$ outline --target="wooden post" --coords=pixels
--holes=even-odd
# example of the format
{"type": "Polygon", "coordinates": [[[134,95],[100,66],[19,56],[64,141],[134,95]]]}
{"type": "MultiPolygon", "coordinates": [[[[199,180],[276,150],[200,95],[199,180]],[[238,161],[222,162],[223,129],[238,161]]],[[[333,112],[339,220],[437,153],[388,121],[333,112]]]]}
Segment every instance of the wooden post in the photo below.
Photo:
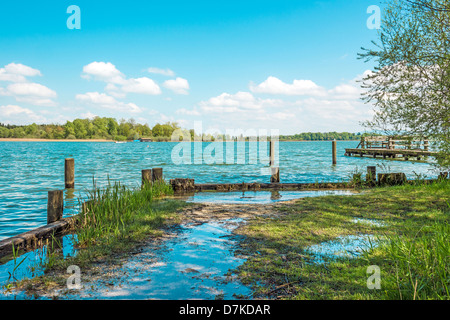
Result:
{"type": "Polygon", "coordinates": [[[151,183],[152,179],[152,169],[146,169],[142,170],[142,185],[143,185],[147,183],[151,183]]]}
{"type": "Polygon", "coordinates": [[[162,181],[163,179],[163,168],[153,168],[152,171],[152,182],[157,181],[162,181]]]}
{"type": "Polygon", "coordinates": [[[48,191],[47,217],[47,224],[58,221],[62,218],[63,213],[64,203],[63,190],[54,190],[52,191],[48,191]]]}
{"type": "Polygon", "coordinates": [[[446,180],[448,177],[449,172],[440,172],[438,179],[441,180],[446,180]]]}
{"type": "Polygon", "coordinates": [[[274,143],[271,139],[270,144],[270,160],[269,165],[272,166],[275,164],[275,141],[274,143]]]}
{"type": "Polygon", "coordinates": [[[335,165],[336,165],[337,161],[336,154],[336,147],[337,143],[336,140],[333,140],[332,143],[332,164],[335,165]]]}
{"type": "Polygon", "coordinates": [[[370,184],[375,184],[376,182],[376,166],[369,166],[367,167],[366,182],[370,184]]]}
{"type": "Polygon", "coordinates": [[[280,181],[280,176],[279,167],[271,167],[271,177],[270,182],[273,183],[279,183],[280,181]]]}
{"type": "Polygon", "coordinates": [[[65,161],[65,188],[69,189],[74,188],[74,181],[75,177],[74,170],[75,169],[74,160],[73,158],[66,158],[65,161]]]}
{"type": "Polygon", "coordinates": [[[428,151],[429,149],[429,144],[428,140],[425,140],[424,143],[424,151],[428,151]]]}

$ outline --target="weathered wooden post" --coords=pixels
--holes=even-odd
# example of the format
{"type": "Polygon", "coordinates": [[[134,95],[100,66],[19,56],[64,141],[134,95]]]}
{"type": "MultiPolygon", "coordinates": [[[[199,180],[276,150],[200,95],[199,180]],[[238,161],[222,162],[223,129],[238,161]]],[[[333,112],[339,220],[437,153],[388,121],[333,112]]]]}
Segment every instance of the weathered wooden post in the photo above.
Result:
{"type": "Polygon", "coordinates": [[[446,180],[448,178],[449,172],[440,172],[438,179],[441,180],[446,180]]]}
{"type": "Polygon", "coordinates": [[[275,163],[275,142],[271,140],[270,143],[270,165],[271,175],[270,182],[273,183],[279,183],[280,181],[280,172],[279,167],[274,167],[275,163]]]}
{"type": "Polygon", "coordinates": [[[74,188],[74,181],[75,177],[74,168],[75,170],[74,159],[72,158],[66,158],[65,161],[65,188],[69,189],[74,188]]]}
{"type": "Polygon", "coordinates": [[[142,187],[144,184],[151,183],[152,179],[152,169],[146,169],[142,170],[142,187]]]}
{"type": "Polygon", "coordinates": [[[332,142],[332,164],[335,165],[336,165],[337,161],[336,155],[337,151],[336,152],[337,147],[336,149],[337,143],[335,139],[332,142]]]}
{"type": "Polygon", "coordinates": [[[52,191],[48,191],[47,217],[47,224],[58,221],[62,218],[63,213],[64,203],[63,190],[54,190],[52,191]]]}
{"type": "Polygon", "coordinates": [[[152,171],[152,182],[158,181],[162,181],[163,179],[163,168],[153,168],[152,171]]]}
{"type": "Polygon", "coordinates": [[[275,141],[274,143],[271,139],[270,144],[270,160],[269,165],[272,166],[275,164],[275,141]]]}
{"type": "Polygon", "coordinates": [[[280,181],[280,176],[279,167],[271,167],[271,177],[270,182],[273,183],[279,183],[280,181]]]}
{"type": "Polygon", "coordinates": [[[373,185],[376,183],[376,166],[368,166],[367,168],[366,181],[368,184],[373,185]]]}

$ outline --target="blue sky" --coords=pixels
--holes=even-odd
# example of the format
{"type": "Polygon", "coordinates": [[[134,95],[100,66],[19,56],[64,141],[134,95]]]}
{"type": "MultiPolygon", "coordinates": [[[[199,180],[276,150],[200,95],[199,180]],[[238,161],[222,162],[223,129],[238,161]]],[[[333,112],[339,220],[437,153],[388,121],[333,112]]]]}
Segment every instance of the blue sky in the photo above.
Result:
{"type": "Polygon", "coordinates": [[[377,30],[367,28],[366,21],[370,16],[366,9],[371,5],[380,5],[379,1],[363,0],[296,1],[292,0],[260,1],[91,1],[27,1],[2,3],[0,13],[0,122],[19,124],[35,123],[60,123],[80,117],[104,116],[129,119],[153,125],[157,122],[178,121],[183,127],[192,128],[195,121],[202,121],[203,128],[223,132],[227,129],[279,129],[282,135],[308,131],[363,131],[360,122],[371,117],[371,106],[363,104],[359,99],[360,89],[355,81],[374,66],[357,59],[357,53],[377,38],[377,30]],[[68,29],[66,22],[72,14],[66,12],[70,4],[80,7],[81,29],[68,29]]]}

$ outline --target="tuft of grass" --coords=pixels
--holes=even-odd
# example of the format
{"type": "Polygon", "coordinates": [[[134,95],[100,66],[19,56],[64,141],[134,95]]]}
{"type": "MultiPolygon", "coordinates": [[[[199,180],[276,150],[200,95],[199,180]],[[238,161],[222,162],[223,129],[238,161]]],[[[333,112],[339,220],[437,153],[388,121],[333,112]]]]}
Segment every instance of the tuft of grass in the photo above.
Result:
{"type": "Polygon", "coordinates": [[[450,225],[448,221],[443,222],[437,221],[429,225],[425,225],[413,236],[398,236],[391,237],[390,241],[379,249],[380,253],[385,255],[385,259],[392,262],[385,271],[384,286],[381,297],[385,299],[405,299],[409,300],[426,299],[450,299],[450,225]]]}
{"type": "Polygon", "coordinates": [[[58,257],[52,257],[46,269],[63,271],[68,265],[75,264],[83,268],[87,268],[93,263],[103,260],[113,261],[119,256],[135,248],[150,237],[161,235],[163,226],[178,221],[175,212],[188,205],[183,201],[165,198],[173,194],[172,187],[163,180],[133,188],[125,186],[119,182],[109,183],[105,188],[95,188],[88,193],[88,197],[84,207],[77,217],[78,221],[73,231],[76,236],[76,244],[77,252],[76,256],[68,258],[58,257]]]}
{"type": "Polygon", "coordinates": [[[97,243],[108,244],[121,240],[140,238],[142,234],[161,225],[163,217],[158,210],[154,210],[155,201],[163,196],[174,194],[171,186],[163,181],[158,182],[145,184],[140,188],[133,189],[120,184],[120,182],[110,183],[103,189],[97,188],[90,192],[84,209],[79,216],[79,224],[75,231],[76,232],[80,246],[89,246],[97,243]]]}

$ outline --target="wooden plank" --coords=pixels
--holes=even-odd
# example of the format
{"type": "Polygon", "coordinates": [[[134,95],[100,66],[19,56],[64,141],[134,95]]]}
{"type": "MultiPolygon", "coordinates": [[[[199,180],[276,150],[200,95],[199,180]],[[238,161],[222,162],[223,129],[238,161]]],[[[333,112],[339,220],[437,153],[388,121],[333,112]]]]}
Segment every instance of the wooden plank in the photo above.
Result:
{"type": "Polygon", "coordinates": [[[0,242],[0,258],[8,255],[12,253],[12,248],[14,244],[15,250],[27,250],[34,249],[44,244],[44,240],[49,239],[54,235],[61,235],[65,233],[71,229],[75,224],[77,220],[76,216],[65,218],[49,224],[39,228],[26,232],[13,237],[5,239],[0,242]]]}

